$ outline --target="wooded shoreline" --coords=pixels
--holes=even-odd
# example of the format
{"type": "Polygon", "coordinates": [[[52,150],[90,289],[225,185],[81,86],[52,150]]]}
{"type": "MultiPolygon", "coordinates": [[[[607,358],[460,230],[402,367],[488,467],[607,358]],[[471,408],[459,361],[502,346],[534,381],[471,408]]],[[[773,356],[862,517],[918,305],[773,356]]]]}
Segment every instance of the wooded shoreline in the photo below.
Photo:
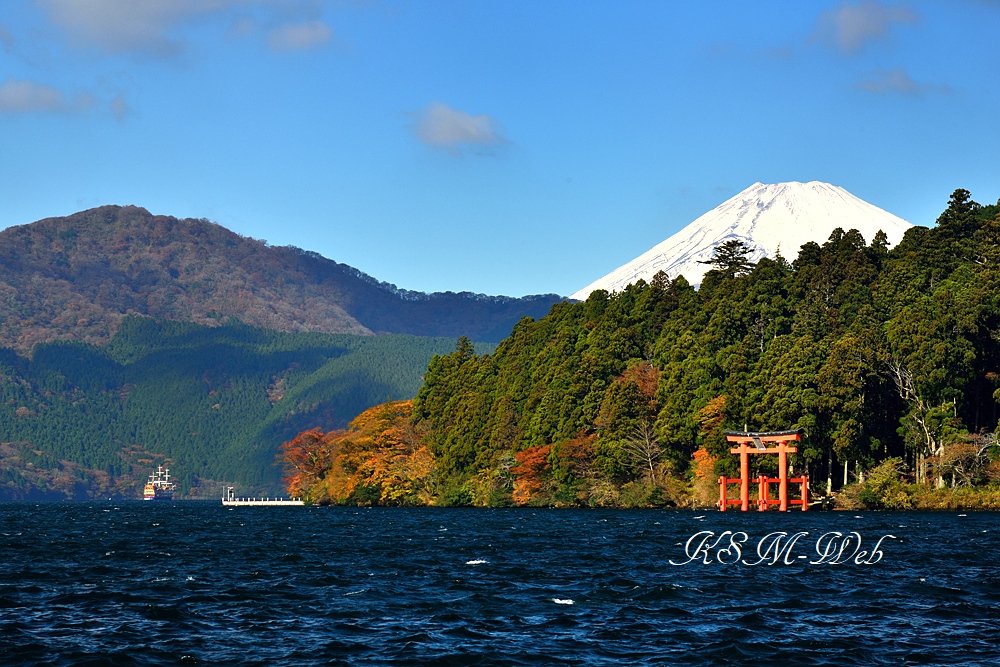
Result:
{"type": "MultiPolygon", "coordinates": [[[[780,257],[749,262],[752,249],[736,239],[719,246],[700,288],[662,274],[612,294],[596,290],[584,302],[556,304],[542,320],[523,319],[493,353],[479,355],[466,338],[448,355],[434,356],[414,401],[390,403],[366,411],[344,431],[308,431],[282,446],[289,492],[320,503],[460,506],[711,507],[718,498],[718,475],[735,476],[737,463],[722,432],[802,430],[806,437],[788,464],[811,481],[811,495],[835,495],[844,508],[1000,508],[1000,452],[995,435],[1000,405],[1000,205],[980,206],[966,190],[956,190],[933,228],[913,227],[893,249],[880,232],[869,244],[857,231],[836,229],[826,242],[804,244],[792,263],[780,257]]],[[[762,460],[751,473],[774,476],[773,461],[762,460]]]]}

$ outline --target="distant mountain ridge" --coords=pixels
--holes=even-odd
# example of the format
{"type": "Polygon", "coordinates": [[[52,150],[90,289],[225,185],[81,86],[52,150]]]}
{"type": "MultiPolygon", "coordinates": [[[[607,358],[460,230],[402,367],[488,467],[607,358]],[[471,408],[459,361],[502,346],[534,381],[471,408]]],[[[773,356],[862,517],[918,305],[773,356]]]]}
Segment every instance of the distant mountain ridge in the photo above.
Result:
{"type": "Polygon", "coordinates": [[[808,242],[824,243],[836,227],[844,230],[857,229],[869,243],[879,230],[885,232],[891,245],[896,245],[912,224],[858,198],[841,187],[816,181],[806,183],[792,182],[773,184],[756,183],[695,220],[660,244],[573,294],[572,299],[585,300],[593,290],[618,291],[640,279],[648,281],[662,269],[671,279],[683,274],[690,284],[698,286],[709,267],[707,263],[716,247],[731,239],[743,240],[756,249],[750,259],[754,262],[764,256],[773,257],[779,252],[794,259],[802,245],[808,242]]]}
{"type": "Polygon", "coordinates": [[[495,342],[505,338],[521,316],[541,317],[562,297],[552,294],[519,298],[450,292],[428,294],[402,289],[315,253],[292,247],[277,247],[239,235],[209,220],[159,216],[137,206],[103,206],[64,217],[49,218],[0,231],[0,345],[26,351],[39,342],[66,339],[102,344],[110,340],[125,315],[134,314],[213,325],[233,316],[251,325],[280,331],[360,334],[399,333],[427,336],[459,337],[495,342]]]}

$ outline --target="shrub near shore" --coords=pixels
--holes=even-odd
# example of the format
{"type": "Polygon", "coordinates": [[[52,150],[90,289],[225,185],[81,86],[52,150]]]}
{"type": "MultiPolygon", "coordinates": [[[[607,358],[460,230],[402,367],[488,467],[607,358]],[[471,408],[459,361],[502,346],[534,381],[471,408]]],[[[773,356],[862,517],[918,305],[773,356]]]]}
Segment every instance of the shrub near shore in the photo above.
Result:
{"type": "Polygon", "coordinates": [[[958,478],[953,479],[956,486],[937,488],[930,484],[918,484],[906,481],[902,461],[896,457],[884,461],[866,474],[863,480],[844,487],[836,497],[836,507],[844,509],[904,510],[1000,509],[1000,461],[985,460],[977,480],[982,483],[976,485],[966,482],[959,485],[958,478]]]}

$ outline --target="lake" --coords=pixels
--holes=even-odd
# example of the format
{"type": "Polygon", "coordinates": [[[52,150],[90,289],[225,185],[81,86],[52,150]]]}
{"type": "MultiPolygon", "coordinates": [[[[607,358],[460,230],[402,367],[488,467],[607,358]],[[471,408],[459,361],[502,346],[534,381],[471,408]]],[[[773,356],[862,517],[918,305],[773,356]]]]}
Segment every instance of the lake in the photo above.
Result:
{"type": "Polygon", "coordinates": [[[78,503],[0,502],[0,663],[7,665],[553,665],[697,665],[738,663],[780,665],[1000,665],[1000,513],[703,512],[651,510],[260,508],[224,508],[217,502],[94,502],[78,503]]]}

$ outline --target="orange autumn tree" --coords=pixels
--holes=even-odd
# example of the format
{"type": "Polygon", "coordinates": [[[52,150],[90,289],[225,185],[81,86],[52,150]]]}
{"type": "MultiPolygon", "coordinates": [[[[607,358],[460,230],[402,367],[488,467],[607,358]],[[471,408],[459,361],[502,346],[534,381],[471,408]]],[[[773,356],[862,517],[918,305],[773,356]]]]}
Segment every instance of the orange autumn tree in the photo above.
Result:
{"type": "Polygon", "coordinates": [[[717,459],[710,454],[703,446],[694,452],[693,456],[692,471],[695,479],[711,484],[715,483],[717,477],[715,474],[715,466],[717,459]]]}
{"type": "Polygon", "coordinates": [[[514,477],[513,501],[518,504],[528,504],[542,489],[545,476],[550,469],[549,455],[551,450],[551,445],[542,445],[528,448],[515,454],[517,465],[510,469],[514,477]]]}
{"type": "Polygon", "coordinates": [[[323,433],[318,429],[303,433],[280,448],[289,492],[317,504],[339,504],[426,505],[432,502],[435,477],[435,457],[423,444],[421,435],[411,424],[412,401],[396,401],[373,407],[356,417],[346,429],[323,433]]]}

